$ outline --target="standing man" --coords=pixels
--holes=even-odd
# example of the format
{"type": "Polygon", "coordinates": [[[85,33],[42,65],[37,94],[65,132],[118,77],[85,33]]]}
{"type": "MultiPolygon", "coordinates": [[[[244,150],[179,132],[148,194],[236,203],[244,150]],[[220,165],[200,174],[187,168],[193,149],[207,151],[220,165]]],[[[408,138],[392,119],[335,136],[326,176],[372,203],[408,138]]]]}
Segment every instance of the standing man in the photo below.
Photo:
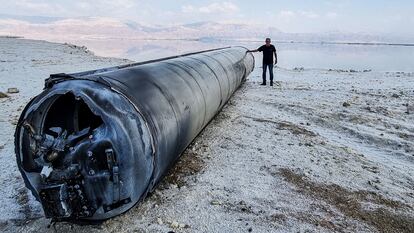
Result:
{"type": "Polygon", "coordinates": [[[250,50],[246,52],[263,52],[263,73],[262,75],[263,81],[261,85],[266,85],[266,72],[267,68],[269,68],[270,78],[270,86],[273,86],[273,68],[274,64],[277,64],[277,57],[276,48],[271,43],[271,39],[266,37],[265,44],[266,45],[262,45],[262,46],[255,50],[250,50]],[[275,63],[273,60],[273,54],[275,58],[275,63]]]}

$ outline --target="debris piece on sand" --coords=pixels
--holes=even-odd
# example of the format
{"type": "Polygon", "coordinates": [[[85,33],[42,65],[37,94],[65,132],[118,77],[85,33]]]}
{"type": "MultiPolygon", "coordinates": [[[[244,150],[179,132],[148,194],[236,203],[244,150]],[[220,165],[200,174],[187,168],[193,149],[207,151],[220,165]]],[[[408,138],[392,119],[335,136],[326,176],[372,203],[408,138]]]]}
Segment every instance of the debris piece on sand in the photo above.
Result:
{"type": "Polygon", "coordinates": [[[0,92],[0,98],[7,98],[8,96],[8,95],[2,92],[0,92]]]}
{"type": "Polygon", "coordinates": [[[17,88],[8,88],[7,93],[12,94],[19,93],[19,89],[17,88]]]}

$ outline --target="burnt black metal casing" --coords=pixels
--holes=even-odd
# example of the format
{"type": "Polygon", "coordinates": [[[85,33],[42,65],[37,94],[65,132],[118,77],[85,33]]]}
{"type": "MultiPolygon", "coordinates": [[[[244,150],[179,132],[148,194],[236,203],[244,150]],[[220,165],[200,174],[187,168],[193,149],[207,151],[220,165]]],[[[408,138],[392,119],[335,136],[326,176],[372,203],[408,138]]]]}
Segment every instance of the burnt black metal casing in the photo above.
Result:
{"type": "Polygon", "coordinates": [[[72,74],[55,74],[46,80],[45,90],[28,104],[20,117],[15,135],[15,143],[17,163],[27,186],[41,203],[46,216],[55,220],[103,220],[123,213],[145,197],[155,186],[179,157],[184,150],[226,103],[234,92],[254,68],[254,57],[244,47],[228,47],[156,60],[72,74]]]}

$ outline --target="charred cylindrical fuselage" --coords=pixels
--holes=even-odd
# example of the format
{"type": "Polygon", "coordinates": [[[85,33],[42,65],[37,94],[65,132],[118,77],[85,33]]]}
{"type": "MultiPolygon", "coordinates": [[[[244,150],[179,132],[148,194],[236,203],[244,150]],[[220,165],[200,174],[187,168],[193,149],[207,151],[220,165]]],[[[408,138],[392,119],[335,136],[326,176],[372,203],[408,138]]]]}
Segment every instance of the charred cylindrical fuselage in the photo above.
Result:
{"type": "Polygon", "coordinates": [[[254,67],[254,57],[241,47],[232,47],[189,54],[158,60],[72,74],[62,74],[52,75],[46,82],[45,90],[28,104],[21,115],[16,131],[15,138],[17,162],[27,187],[42,204],[46,217],[58,220],[103,220],[123,213],[147,195],[191,142],[220,110],[254,67]]]}

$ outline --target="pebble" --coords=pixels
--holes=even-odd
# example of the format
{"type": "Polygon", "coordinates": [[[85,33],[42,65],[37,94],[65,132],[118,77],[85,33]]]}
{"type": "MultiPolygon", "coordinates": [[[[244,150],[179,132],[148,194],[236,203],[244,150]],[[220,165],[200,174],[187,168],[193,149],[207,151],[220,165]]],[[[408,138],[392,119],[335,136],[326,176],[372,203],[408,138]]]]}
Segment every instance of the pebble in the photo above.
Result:
{"type": "Polygon", "coordinates": [[[157,218],[157,222],[159,225],[163,225],[163,222],[161,218],[157,218]]]}
{"type": "Polygon", "coordinates": [[[174,228],[179,228],[179,223],[175,221],[174,220],[171,224],[171,227],[174,228]]]}
{"type": "Polygon", "coordinates": [[[221,202],[217,200],[212,200],[211,203],[211,205],[221,205],[221,202]]]}
{"type": "Polygon", "coordinates": [[[345,107],[350,107],[351,105],[351,104],[347,102],[343,102],[342,106],[345,107]]]}

